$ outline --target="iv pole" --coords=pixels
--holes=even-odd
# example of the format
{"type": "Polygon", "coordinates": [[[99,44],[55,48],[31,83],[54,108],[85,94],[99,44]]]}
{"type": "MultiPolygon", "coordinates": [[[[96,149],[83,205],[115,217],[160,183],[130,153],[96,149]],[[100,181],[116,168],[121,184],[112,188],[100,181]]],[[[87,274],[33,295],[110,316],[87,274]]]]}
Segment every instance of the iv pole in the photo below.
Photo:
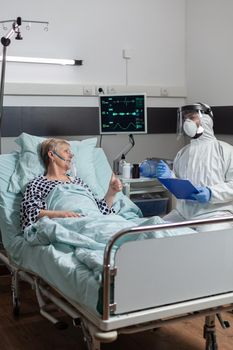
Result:
{"type": "MultiPolygon", "coordinates": [[[[16,35],[15,39],[17,40],[21,40],[23,39],[20,32],[20,27],[22,23],[21,17],[17,17],[17,19],[13,20],[12,27],[11,29],[5,37],[4,35],[1,39],[1,44],[3,45],[2,64],[1,73],[0,94],[0,155],[2,152],[1,141],[3,112],[3,105],[4,89],[5,79],[6,59],[6,55],[7,47],[10,45],[11,41],[10,39],[15,35],[16,35]]],[[[35,23],[44,24],[48,25],[48,22],[38,21],[33,21],[25,20],[22,22],[35,23]]],[[[12,22],[12,20],[7,20],[3,21],[0,21],[0,23],[11,22],[12,22]]]]}
{"type": "Polygon", "coordinates": [[[22,21],[21,22],[21,17],[17,17],[16,21],[13,22],[12,27],[8,34],[6,36],[1,38],[1,42],[3,46],[2,63],[1,75],[0,94],[0,154],[2,153],[1,150],[1,129],[3,114],[3,105],[4,87],[5,79],[6,59],[6,52],[7,46],[9,46],[11,42],[11,38],[15,33],[16,35],[16,40],[22,40],[22,37],[20,32],[20,28],[22,21]]]}

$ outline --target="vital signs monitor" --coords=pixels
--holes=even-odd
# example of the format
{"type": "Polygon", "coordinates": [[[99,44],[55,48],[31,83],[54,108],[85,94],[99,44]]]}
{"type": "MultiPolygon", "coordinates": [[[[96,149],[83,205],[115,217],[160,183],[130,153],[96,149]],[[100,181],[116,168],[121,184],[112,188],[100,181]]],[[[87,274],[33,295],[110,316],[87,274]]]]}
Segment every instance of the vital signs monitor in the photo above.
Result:
{"type": "Polygon", "coordinates": [[[99,116],[100,134],[118,134],[123,133],[132,134],[147,133],[147,119],[146,98],[146,94],[142,93],[141,94],[103,95],[99,95],[99,116]]]}

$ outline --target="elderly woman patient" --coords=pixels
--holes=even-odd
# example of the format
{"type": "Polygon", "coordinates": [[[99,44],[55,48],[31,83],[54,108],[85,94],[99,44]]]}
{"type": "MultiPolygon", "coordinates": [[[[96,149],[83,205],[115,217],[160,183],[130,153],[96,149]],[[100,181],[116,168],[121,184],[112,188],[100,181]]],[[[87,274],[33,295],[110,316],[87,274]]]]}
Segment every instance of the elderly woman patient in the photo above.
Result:
{"type": "Polygon", "coordinates": [[[21,204],[21,225],[23,230],[28,226],[36,222],[40,218],[46,216],[50,218],[57,218],[78,217],[82,214],[74,211],[64,210],[48,210],[46,202],[46,198],[55,187],[62,184],[77,184],[87,191],[89,196],[92,196],[97,205],[100,212],[104,215],[114,213],[114,209],[112,207],[114,198],[117,192],[122,191],[122,185],[119,179],[113,174],[110,181],[108,189],[103,199],[97,199],[88,186],[77,176],[73,177],[67,174],[71,167],[73,155],[71,151],[70,144],[65,140],[52,138],[44,141],[41,145],[41,156],[46,168],[45,174],[35,178],[27,186],[21,204]]]}

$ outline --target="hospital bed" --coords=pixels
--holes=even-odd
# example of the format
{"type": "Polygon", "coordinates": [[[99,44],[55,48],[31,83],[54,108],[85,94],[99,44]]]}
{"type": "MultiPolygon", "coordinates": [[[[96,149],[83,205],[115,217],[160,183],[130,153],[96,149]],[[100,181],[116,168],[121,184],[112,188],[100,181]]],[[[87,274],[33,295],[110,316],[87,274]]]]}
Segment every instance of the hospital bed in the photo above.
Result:
{"type": "MultiPolygon", "coordinates": [[[[72,318],[74,326],[81,327],[88,350],[100,350],[102,342],[113,342],[119,334],[128,334],[157,328],[170,323],[205,315],[204,334],[206,341],[206,350],[218,350],[215,328],[216,316],[225,329],[229,324],[221,319],[220,311],[233,310],[233,238],[232,229],[218,229],[219,224],[233,221],[233,217],[185,222],[177,224],[165,224],[160,219],[156,225],[132,226],[120,229],[117,224],[114,232],[107,241],[104,248],[102,270],[89,271],[84,261],[74,259],[76,252],[73,247],[62,242],[38,243],[30,242],[21,232],[19,224],[19,207],[22,196],[21,191],[29,179],[42,171],[36,167],[39,163],[38,145],[43,139],[23,133],[17,141],[21,148],[19,152],[0,156],[0,226],[5,250],[0,252],[0,259],[9,269],[12,275],[12,289],[13,311],[16,316],[20,313],[20,280],[28,282],[35,291],[39,305],[41,314],[61,329],[66,325],[53,315],[54,307],[62,310],[72,318]],[[197,227],[207,224],[216,225],[214,230],[203,232],[196,231],[197,227]],[[89,278],[84,278],[85,273],[89,278]],[[152,233],[151,237],[146,235],[152,233]]],[[[111,170],[103,151],[95,147],[96,140],[90,139],[79,142],[77,156],[79,174],[100,197],[105,191],[111,174],[111,170]]],[[[118,195],[116,207],[120,214],[129,221],[140,213],[131,201],[122,194],[118,195]]],[[[77,247],[78,254],[83,250],[77,247]]]]}

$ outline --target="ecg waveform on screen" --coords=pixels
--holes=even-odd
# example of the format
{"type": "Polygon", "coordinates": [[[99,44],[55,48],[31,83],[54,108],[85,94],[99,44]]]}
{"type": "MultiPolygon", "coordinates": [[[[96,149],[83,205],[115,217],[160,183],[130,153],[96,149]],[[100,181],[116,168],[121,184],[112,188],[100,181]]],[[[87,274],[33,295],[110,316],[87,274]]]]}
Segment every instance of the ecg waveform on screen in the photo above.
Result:
{"type": "Polygon", "coordinates": [[[135,124],[131,122],[126,126],[125,127],[120,124],[121,123],[117,123],[113,126],[115,127],[112,127],[112,130],[136,130],[143,127],[141,126],[143,125],[138,125],[136,124],[135,126],[135,124]]]}
{"type": "Polygon", "coordinates": [[[125,105],[125,108],[128,108],[128,105],[132,104],[135,105],[141,106],[142,104],[142,99],[140,98],[133,98],[129,99],[128,97],[119,98],[114,100],[113,99],[111,96],[108,100],[101,102],[106,105],[112,104],[110,105],[115,105],[120,104],[125,105]]]}

